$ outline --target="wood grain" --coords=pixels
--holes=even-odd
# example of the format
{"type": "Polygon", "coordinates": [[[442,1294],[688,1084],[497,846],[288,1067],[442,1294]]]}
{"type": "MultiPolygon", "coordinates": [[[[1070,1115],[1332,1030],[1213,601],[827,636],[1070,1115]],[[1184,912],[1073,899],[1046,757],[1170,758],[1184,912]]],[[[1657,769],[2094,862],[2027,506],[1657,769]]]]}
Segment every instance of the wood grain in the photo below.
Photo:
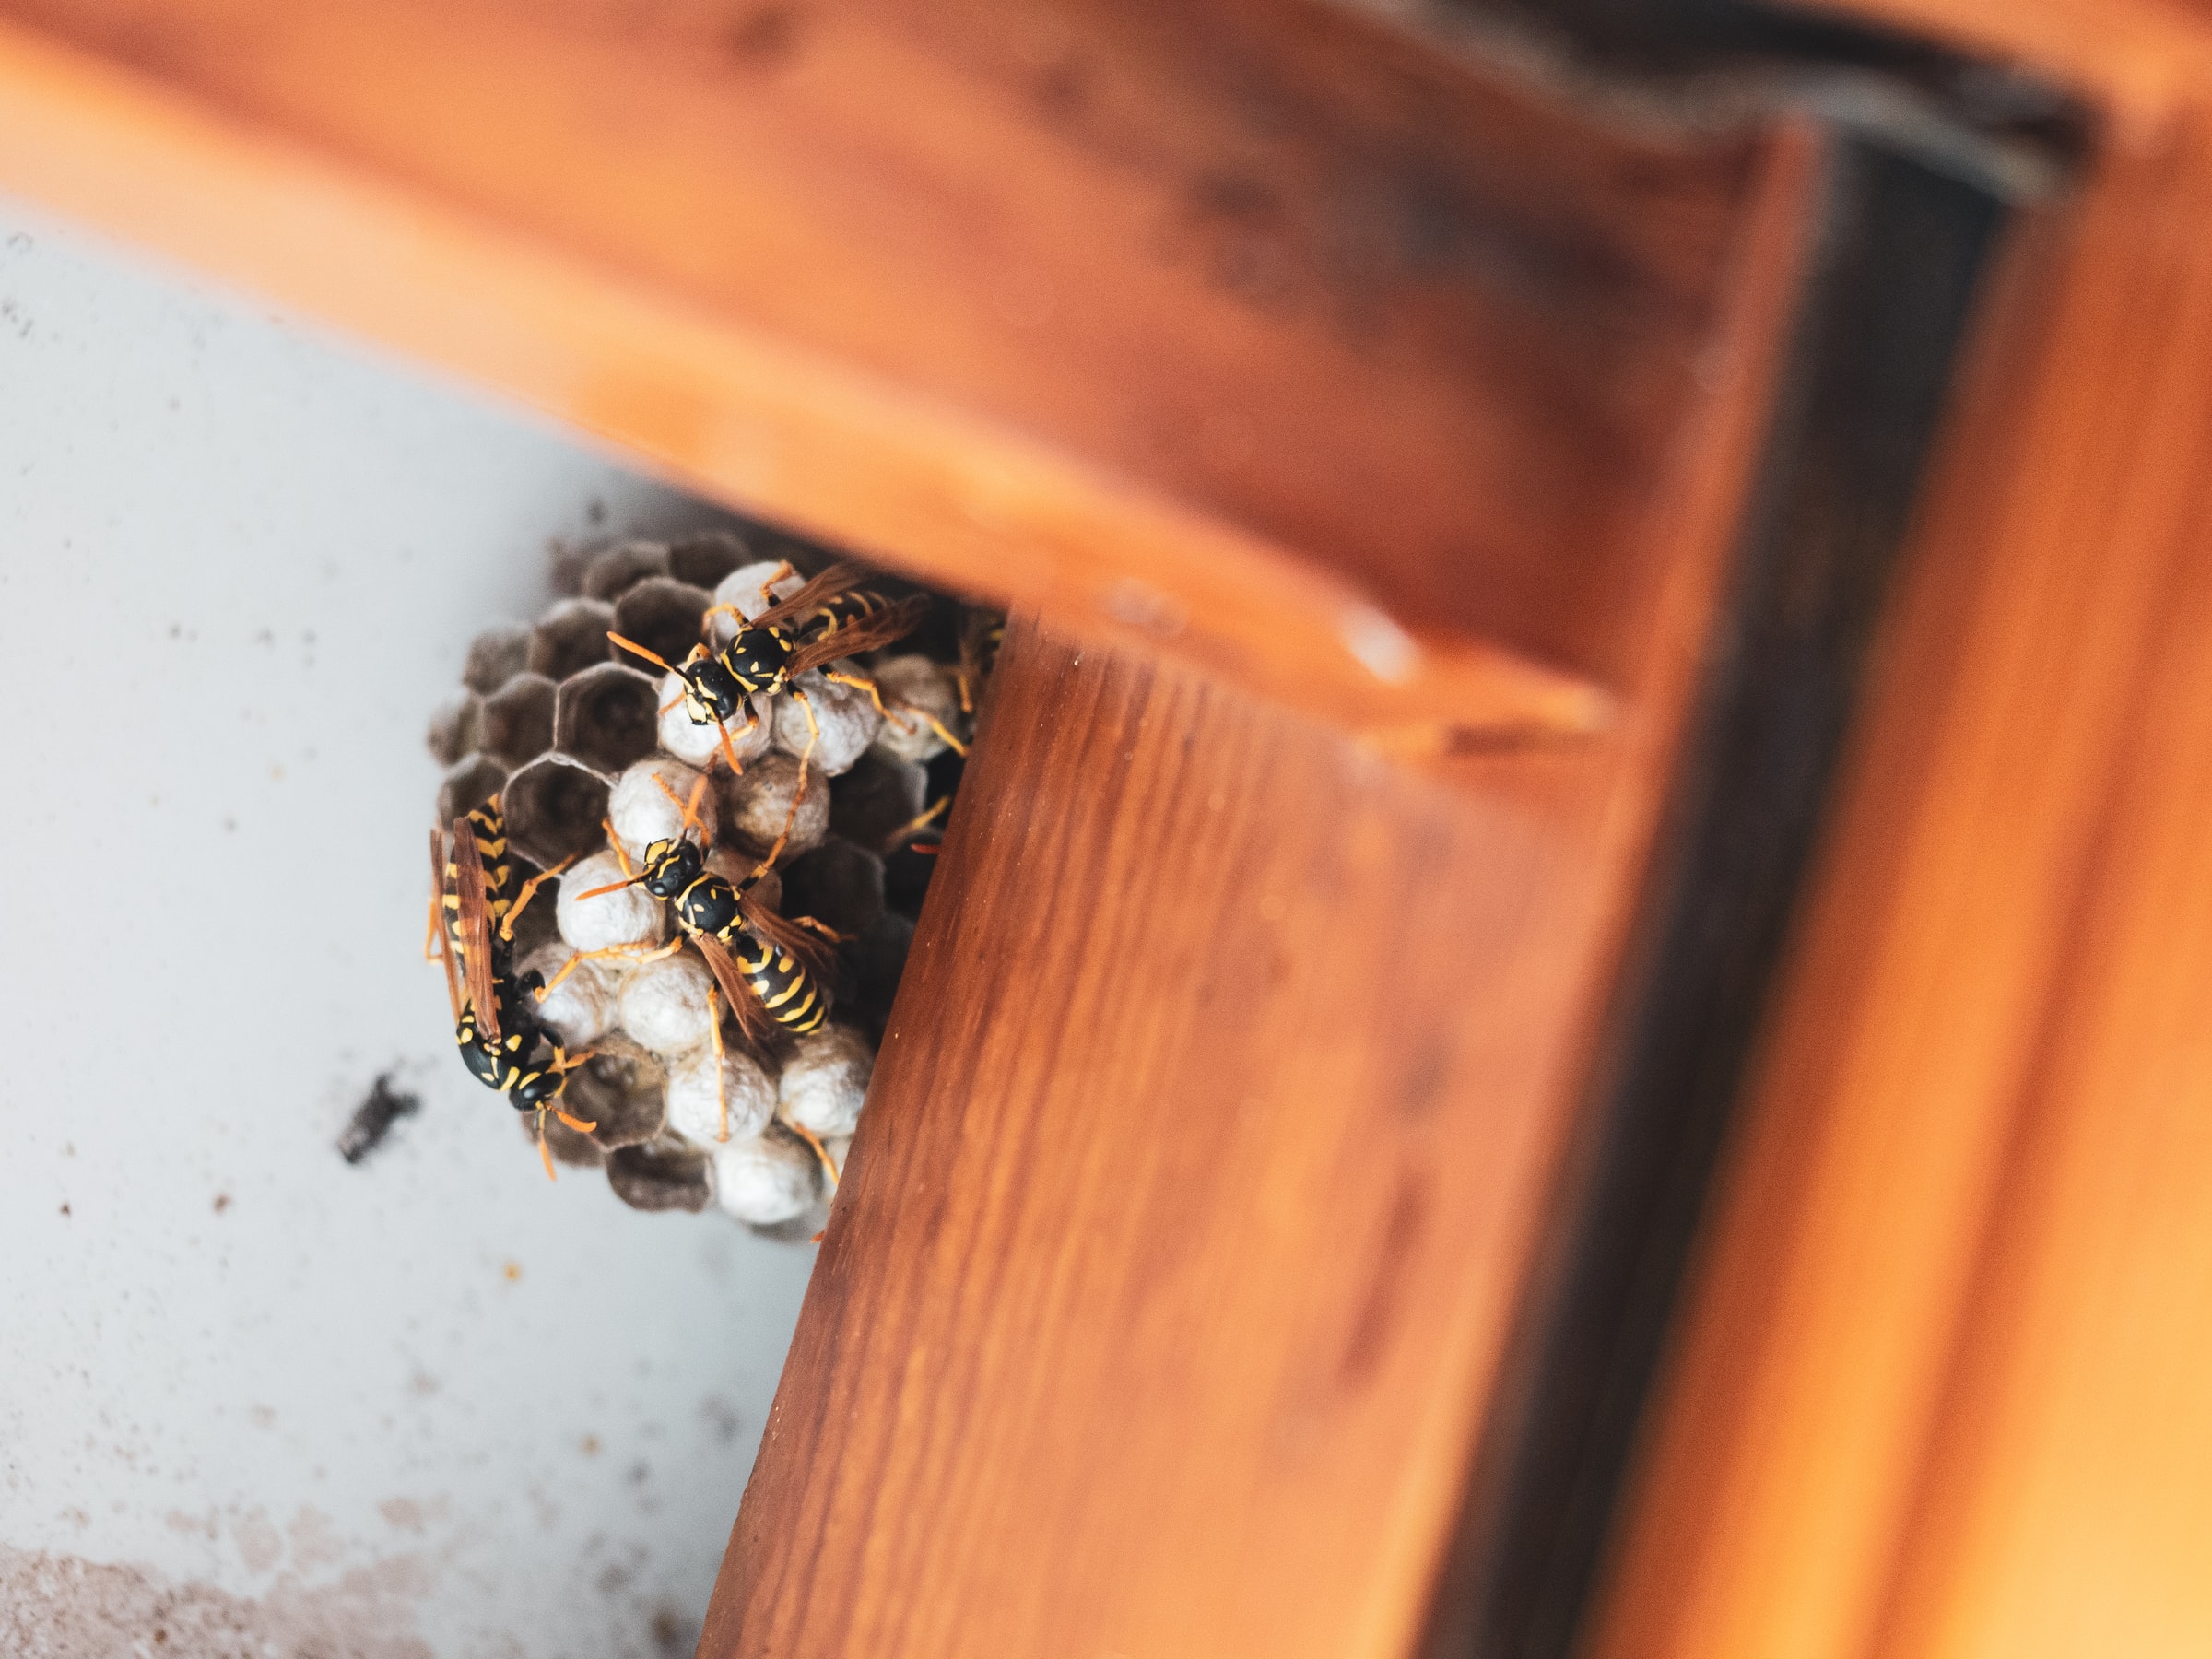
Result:
{"type": "Polygon", "coordinates": [[[1793,130],[1776,135],[1705,418],[1681,435],[1686,464],[1647,552],[1654,597],[1619,727],[1579,744],[1512,747],[1467,758],[1459,788],[1417,778],[1338,735],[1176,670],[1016,629],[971,768],[701,1643],[702,1655],[1152,1654],[1348,1659],[1404,1653],[1424,1614],[1606,997],[1651,851],[1804,260],[1819,146],[1793,130]]]}
{"type": "Polygon", "coordinates": [[[1914,550],[1919,577],[1888,639],[1885,671],[1722,1197],[1595,1637],[1600,1655],[1800,1656],[2200,1652],[2212,1645],[2206,1415],[2194,1382],[2212,1363],[2212,1153],[2200,1011],[2212,997],[2204,946],[2205,467],[2212,424],[2212,138],[2203,14],[2145,4],[1991,7],[1971,0],[1854,6],[2020,63],[2092,100],[2099,146],[2079,191],[2016,246],[2007,295],[1983,320],[1977,368],[1914,550]]]}
{"type": "Polygon", "coordinates": [[[1173,7],[1077,0],[1006,11],[979,0],[942,5],[461,0],[8,0],[0,6],[0,180],[529,399],[726,500],[953,585],[1053,612],[1084,631],[1171,648],[1341,722],[1577,729],[1603,721],[1645,601],[1630,555],[1671,465],[1747,204],[1751,140],[1612,129],[1385,26],[1320,5],[1226,0],[1173,7]]]}
{"type": "Polygon", "coordinates": [[[703,1654],[1357,1654],[1397,1652],[1448,1509],[1469,1408],[1509,1310],[1624,871],[1600,853],[1611,757],[1561,752],[1493,762],[1475,796],[1423,784],[1325,735],[1186,677],[1017,634],[924,920],[700,1649],[703,1654]]]}

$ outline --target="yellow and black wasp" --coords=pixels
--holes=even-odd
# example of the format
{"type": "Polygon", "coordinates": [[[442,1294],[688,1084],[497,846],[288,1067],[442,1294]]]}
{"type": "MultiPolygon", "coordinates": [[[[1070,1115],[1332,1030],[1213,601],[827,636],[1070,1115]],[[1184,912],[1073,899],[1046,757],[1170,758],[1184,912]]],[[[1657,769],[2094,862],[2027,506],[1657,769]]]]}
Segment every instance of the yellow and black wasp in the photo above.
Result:
{"type": "Polygon", "coordinates": [[[455,964],[484,1031],[495,1041],[501,1035],[500,1012],[494,986],[510,966],[514,925],[544,883],[559,875],[571,860],[520,883],[511,857],[500,799],[496,796],[453,821],[449,853],[445,835],[434,827],[430,832],[434,879],[430,932],[441,935],[441,947],[455,964]]]}
{"type": "MultiPolygon", "coordinates": [[[[590,1133],[597,1124],[575,1117],[557,1105],[570,1072],[590,1058],[590,1051],[572,1056],[537,1021],[534,1010],[542,978],[535,971],[515,976],[504,953],[512,939],[508,929],[520,906],[500,911],[500,930],[469,925],[474,904],[449,912],[449,926],[437,929],[438,955],[444,965],[458,1048],[465,1065],[482,1083],[506,1097],[517,1111],[535,1112],[539,1148],[549,1180],[555,1176],[545,1135],[545,1118],[548,1111],[579,1133],[590,1133]],[[465,975],[457,958],[455,937],[472,932],[480,971],[465,975]]],[[[445,857],[436,832],[432,831],[433,873],[451,897],[456,865],[445,857]]],[[[485,829],[472,815],[457,823],[457,829],[485,829]]],[[[503,865],[503,837],[489,838],[500,845],[503,865]]],[[[497,829],[496,806],[489,826],[497,829]]],[[[526,885],[531,891],[542,877],[526,885]]]]}
{"type": "MultiPolygon", "coordinates": [[[[685,688],[681,700],[693,724],[716,726],[732,770],[741,770],[729,734],[729,724],[744,712],[747,730],[756,722],[748,700],[789,691],[797,697],[812,723],[812,706],[790,680],[834,660],[889,645],[913,629],[925,615],[928,601],[918,595],[896,599],[865,585],[865,573],[854,565],[840,563],[821,572],[787,597],[748,621],[735,605],[716,605],[701,622],[726,612],[736,620],[736,633],[719,653],[701,642],[679,664],[672,665],[645,647],[615,632],[607,636],[617,646],[678,677],[685,688]]],[[[825,677],[867,690],[882,705],[871,681],[832,672],[825,677]]],[[[789,570],[787,566],[762,585],[763,594],[789,570]]]]}
{"type": "MultiPolygon", "coordinates": [[[[705,960],[721,995],[749,1039],[765,1047],[782,1036],[797,1037],[820,1030],[830,1012],[833,933],[810,918],[785,919],[759,900],[756,884],[771,866],[782,843],[736,883],[707,868],[704,850],[688,836],[707,778],[703,772],[688,803],[682,803],[685,833],[651,842],[636,868],[610,830],[609,841],[627,879],[581,893],[579,902],[637,884],[669,905],[678,929],[677,939],[650,950],[619,945],[574,955],[552,982],[557,985],[578,962],[593,957],[619,957],[640,963],[668,956],[690,942],[705,960]]],[[[719,1015],[710,1008],[713,1040],[720,1046],[719,1015]]]]}

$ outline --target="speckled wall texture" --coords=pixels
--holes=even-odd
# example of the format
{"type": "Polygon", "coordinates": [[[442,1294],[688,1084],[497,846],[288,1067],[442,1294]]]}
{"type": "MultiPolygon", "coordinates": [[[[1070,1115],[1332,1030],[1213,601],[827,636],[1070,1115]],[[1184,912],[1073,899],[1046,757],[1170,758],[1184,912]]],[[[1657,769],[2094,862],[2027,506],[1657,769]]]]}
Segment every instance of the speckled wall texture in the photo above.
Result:
{"type": "Polygon", "coordinates": [[[422,960],[428,700],[457,679],[469,637],[489,618],[543,604],[547,541],[697,525],[701,512],[517,414],[77,237],[21,206],[0,203],[0,741],[11,783],[0,822],[0,999],[8,1049],[0,1085],[0,1652],[32,1653],[312,1652],[461,1657],[688,1653],[814,1253],[753,1238],[719,1217],[628,1211],[587,1171],[548,1188],[505,1109],[454,1062],[441,970],[422,960]],[[338,1157],[337,1134],[381,1074],[423,1102],[359,1166],[338,1157]]]}

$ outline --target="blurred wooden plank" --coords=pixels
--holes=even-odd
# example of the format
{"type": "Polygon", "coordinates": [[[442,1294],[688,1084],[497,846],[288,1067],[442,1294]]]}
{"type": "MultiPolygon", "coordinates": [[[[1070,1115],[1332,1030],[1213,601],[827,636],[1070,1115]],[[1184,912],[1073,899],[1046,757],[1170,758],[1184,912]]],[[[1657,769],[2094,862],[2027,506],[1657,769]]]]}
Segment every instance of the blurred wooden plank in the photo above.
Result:
{"type": "Polygon", "coordinates": [[[1318,5],[1242,0],[1175,7],[1074,0],[1007,12],[978,0],[919,8],[870,0],[737,11],[700,0],[644,9],[608,0],[522,7],[486,0],[7,0],[0,6],[0,186],[25,191],[526,398],[732,501],[958,586],[1052,612],[1086,632],[1166,647],[1343,723],[1578,730],[1602,721],[1652,586],[1648,535],[1712,340],[1757,146],[1745,136],[1614,131],[1379,23],[1318,5]]]}
{"type": "Polygon", "coordinates": [[[1819,146],[1785,129],[1772,149],[1707,424],[1688,430],[1664,571],[1615,731],[1581,744],[1511,747],[1468,757],[1456,789],[1406,773],[1329,729],[1176,670],[1018,629],[1003,661],[846,1176],[701,1641],[702,1655],[1199,1654],[1351,1659],[1405,1653],[1426,1611],[1594,1041],[1644,879],[1769,406],[1769,389],[1816,219],[1819,146]]]}
{"type": "MultiPolygon", "coordinates": [[[[2021,1659],[2085,1653],[2183,1653],[2212,1650],[2212,1419],[2204,1380],[2212,1373],[2212,532],[2202,500],[2212,440],[2212,258],[2198,259],[2185,313],[2161,342],[2191,368],[2146,423],[2140,502],[2128,516],[2164,553],[2132,698],[2113,727],[2093,853],[2065,922],[2058,977],[2040,1025],[1929,1444],[1928,1465],[1900,1549],[1876,1644],[1887,1653],[2021,1659]]],[[[2186,142],[2200,215],[2212,206],[2212,111],[2186,142]]]]}
{"type": "Polygon", "coordinates": [[[2080,191],[2018,246],[2006,300],[1984,321],[1977,371],[1917,544],[1918,579],[1885,649],[1888,666],[1713,1226],[1594,1649],[1603,1655],[2037,1654],[2200,1651],[2208,1645],[2205,1414],[2181,1377],[2205,1370],[2212,1205],[2201,1011],[2212,993],[2194,918],[2206,900],[2202,856],[2204,463],[2212,429],[2212,119],[2202,17],[2137,5],[2021,7],[1886,0],[1852,8],[1928,24],[2096,98],[2100,148],[2080,191]]]}

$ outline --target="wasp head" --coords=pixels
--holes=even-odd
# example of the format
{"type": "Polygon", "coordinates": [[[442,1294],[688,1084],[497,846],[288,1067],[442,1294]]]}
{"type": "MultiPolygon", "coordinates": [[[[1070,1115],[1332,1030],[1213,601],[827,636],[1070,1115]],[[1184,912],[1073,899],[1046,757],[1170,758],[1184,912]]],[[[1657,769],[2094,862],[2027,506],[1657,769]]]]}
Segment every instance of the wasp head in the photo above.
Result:
{"type": "Polygon", "coordinates": [[[509,1093],[510,1103],[518,1111],[526,1111],[548,1104],[560,1094],[566,1080],[564,1073],[548,1068],[529,1072],[509,1093]]]}
{"type": "Polygon", "coordinates": [[[703,869],[703,858],[697,845],[687,839],[657,840],[647,847],[639,880],[648,892],[660,900],[673,900],[698,878],[703,869]]]}
{"type": "Polygon", "coordinates": [[[706,725],[735,721],[743,716],[748,688],[734,677],[722,661],[701,650],[696,651],[674,670],[685,688],[682,700],[688,718],[695,724],[706,725]]]}

